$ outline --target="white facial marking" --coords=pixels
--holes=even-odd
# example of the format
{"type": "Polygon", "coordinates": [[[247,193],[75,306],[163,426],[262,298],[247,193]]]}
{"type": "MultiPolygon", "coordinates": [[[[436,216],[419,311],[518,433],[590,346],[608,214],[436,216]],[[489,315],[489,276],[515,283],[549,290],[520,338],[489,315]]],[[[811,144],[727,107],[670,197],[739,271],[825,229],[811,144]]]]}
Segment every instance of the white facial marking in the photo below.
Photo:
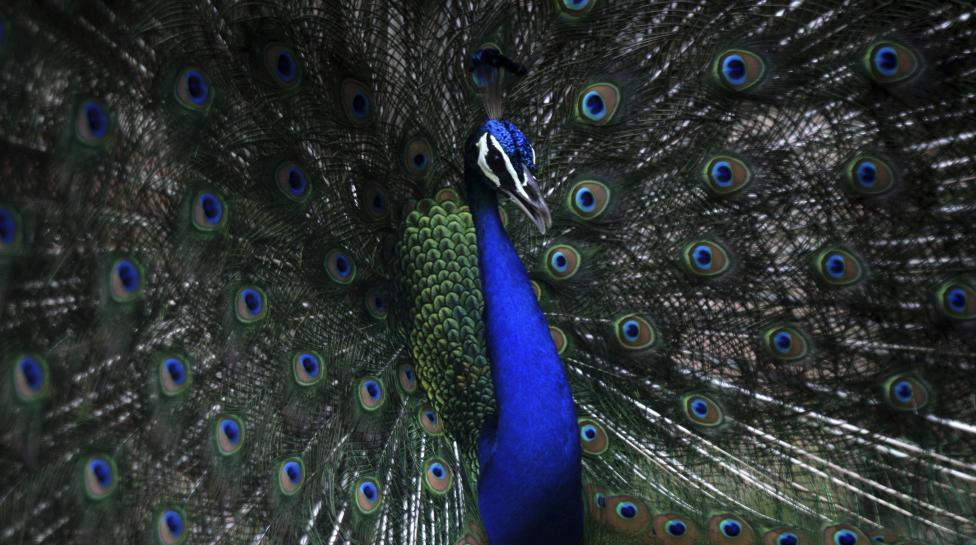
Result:
{"type": "MultiPolygon", "coordinates": [[[[488,139],[489,133],[484,133],[478,142],[479,153],[478,164],[485,176],[494,183],[498,187],[502,186],[500,180],[494,173],[488,165],[486,161],[487,154],[489,150],[488,145],[488,139]]],[[[491,140],[495,140],[493,136],[491,140]]]]}

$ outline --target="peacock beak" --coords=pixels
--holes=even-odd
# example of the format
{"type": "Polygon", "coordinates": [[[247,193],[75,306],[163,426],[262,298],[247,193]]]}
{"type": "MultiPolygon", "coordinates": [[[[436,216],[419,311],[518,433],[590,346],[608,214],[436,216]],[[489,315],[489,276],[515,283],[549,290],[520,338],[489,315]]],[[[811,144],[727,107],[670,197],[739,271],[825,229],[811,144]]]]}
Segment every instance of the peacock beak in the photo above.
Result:
{"type": "Polygon", "coordinates": [[[545,234],[546,230],[551,226],[551,214],[543,198],[537,182],[528,167],[523,167],[523,173],[522,180],[517,181],[518,186],[515,191],[509,194],[511,199],[529,218],[538,229],[541,234],[545,234]]]}

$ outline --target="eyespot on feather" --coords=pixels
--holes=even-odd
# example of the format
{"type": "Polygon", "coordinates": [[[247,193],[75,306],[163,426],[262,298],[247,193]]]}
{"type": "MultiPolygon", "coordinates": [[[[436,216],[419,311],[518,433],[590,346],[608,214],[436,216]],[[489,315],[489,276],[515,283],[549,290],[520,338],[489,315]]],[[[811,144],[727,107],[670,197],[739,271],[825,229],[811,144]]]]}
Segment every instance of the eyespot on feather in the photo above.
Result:
{"type": "Polygon", "coordinates": [[[325,375],[323,360],[320,354],[314,351],[297,352],[292,358],[292,375],[297,384],[304,387],[309,386],[313,386],[319,383],[325,375]]]}
{"type": "Polygon", "coordinates": [[[81,102],[75,114],[75,135],[81,143],[91,146],[96,146],[105,142],[113,125],[113,121],[104,103],[95,99],[89,99],[81,102]]]}
{"type": "Polygon", "coordinates": [[[703,278],[714,278],[726,273],[730,268],[732,260],[725,248],[718,242],[706,239],[701,239],[687,244],[682,253],[682,263],[686,271],[695,276],[703,278]]]}
{"type": "Polygon", "coordinates": [[[12,359],[11,370],[13,378],[14,391],[19,402],[29,404],[42,400],[47,396],[50,386],[50,378],[46,360],[37,354],[22,353],[12,359]]]}
{"type": "Polygon", "coordinates": [[[292,201],[300,203],[306,202],[312,193],[312,186],[304,169],[296,163],[291,161],[285,161],[278,164],[275,170],[275,183],[281,193],[287,198],[292,201]]]}
{"type": "Polygon", "coordinates": [[[114,260],[110,267],[109,286],[109,292],[113,300],[118,303],[129,303],[141,298],[144,290],[143,283],[144,274],[140,263],[134,258],[121,257],[114,260]]]}
{"type": "Polygon", "coordinates": [[[280,43],[270,43],[262,49],[261,58],[267,72],[273,81],[280,86],[289,88],[297,86],[302,80],[303,67],[299,58],[292,49],[280,43]]]}
{"type": "Polygon", "coordinates": [[[453,481],[453,472],[445,461],[440,458],[432,458],[427,461],[424,466],[424,483],[427,490],[437,495],[441,495],[445,494],[451,489],[453,481]]]}
{"type": "Polygon", "coordinates": [[[115,460],[109,455],[95,455],[84,459],[82,465],[82,481],[85,494],[88,499],[98,501],[108,498],[118,488],[119,476],[115,460]]]}
{"type": "Polygon", "coordinates": [[[288,458],[279,463],[276,473],[276,480],[279,492],[286,496],[292,496],[298,493],[301,489],[305,481],[305,467],[301,458],[296,456],[288,458]]]}
{"type": "Polygon", "coordinates": [[[811,347],[810,342],[804,333],[797,328],[786,324],[780,324],[767,328],[763,333],[763,343],[769,355],[778,360],[788,362],[799,360],[808,355],[811,347]]]}
{"type": "Polygon", "coordinates": [[[566,244],[556,244],[548,249],[544,255],[544,265],[546,274],[552,279],[560,281],[571,279],[577,272],[581,265],[582,259],[579,252],[573,246],[566,244]]]}
{"type": "Polygon", "coordinates": [[[567,198],[567,205],[570,211],[579,218],[586,220],[595,219],[602,215],[610,204],[611,192],[610,188],[602,182],[591,180],[583,180],[572,186],[567,198]]]}
{"type": "Polygon", "coordinates": [[[912,48],[893,40],[880,40],[868,47],[862,61],[869,76],[876,82],[883,85],[890,85],[906,81],[917,75],[921,70],[922,64],[918,55],[912,48]]]}
{"type": "Polygon", "coordinates": [[[161,393],[168,397],[174,397],[186,392],[192,383],[192,378],[191,365],[187,359],[178,355],[166,355],[158,358],[158,364],[159,384],[161,393]]]}
{"type": "Polygon", "coordinates": [[[739,516],[729,513],[725,513],[712,516],[709,518],[707,526],[708,530],[709,542],[715,545],[754,545],[757,541],[757,537],[755,532],[751,525],[739,516]]]}
{"type": "Polygon", "coordinates": [[[788,527],[778,527],[764,533],[762,537],[762,545],[810,545],[810,540],[806,532],[796,528],[788,527]]]}
{"type": "Polygon", "coordinates": [[[605,453],[609,447],[609,439],[605,429],[597,420],[588,417],[578,418],[580,445],[585,454],[598,455],[605,453]]]}
{"type": "Polygon", "coordinates": [[[708,396],[701,394],[690,394],[683,397],[681,403],[683,412],[687,419],[694,424],[704,427],[711,428],[719,426],[723,424],[725,420],[724,411],[721,406],[708,396]]]}
{"type": "Polygon", "coordinates": [[[703,168],[702,175],[706,188],[716,197],[727,197],[735,194],[748,187],[752,180],[752,170],[745,161],[732,155],[725,154],[715,156],[708,160],[703,168]]]}
{"type": "Polygon", "coordinates": [[[408,142],[404,148],[403,159],[403,165],[408,174],[417,178],[421,178],[425,176],[429,173],[433,163],[433,151],[431,146],[427,140],[422,138],[414,138],[408,142]]]}
{"type": "Polygon", "coordinates": [[[267,297],[262,289],[254,286],[239,288],[235,294],[234,303],[235,315],[238,321],[245,324],[253,324],[262,320],[267,316],[269,304],[267,297]]]}
{"type": "Polygon", "coordinates": [[[976,316],[976,290],[970,282],[965,277],[958,277],[940,285],[934,292],[934,305],[942,315],[954,321],[965,322],[973,320],[976,316]]]}
{"type": "Polygon", "coordinates": [[[823,529],[821,533],[820,545],[869,545],[869,541],[866,535],[859,529],[851,525],[845,524],[836,524],[823,529]]]}
{"type": "Polygon", "coordinates": [[[356,278],[356,268],[355,263],[349,254],[343,250],[339,249],[332,249],[327,254],[324,260],[324,267],[330,279],[337,284],[344,285],[350,284],[356,278]]]}
{"type": "Polygon", "coordinates": [[[692,545],[698,543],[700,532],[698,525],[687,516],[677,513],[664,513],[653,517],[653,525],[654,533],[657,537],[661,545],[692,545]]]}
{"type": "Polygon", "coordinates": [[[174,86],[174,96],[180,106],[189,111],[200,113],[206,112],[210,108],[214,95],[214,91],[203,71],[194,67],[188,67],[181,70],[177,76],[174,86]]]}
{"type": "Polygon", "coordinates": [[[861,260],[856,254],[841,247],[827,247],[816,254],[814,258],[814,266],[820,280],[830,286],[845,287],[856,284],[864,278],[866,268],[861,260]]]}
{"type": "Polygon", "coordinates": [[[372,94],[368,88],[361,82],[351,78],[344,79],[340,86],[341,91],[340,94],[342,106],[348,120],[357,125],[363,125],[369,123],[372,118],[372,111],[373,107],[372,94]]]}
{"type": "Polygon", "coordinates": [[[898,180],[895,170],[891,164],[883,158],[876,156],[861,154],[848,161],[845,168],[846,188],[855,195],[868,198],[881,196],[892,191],[897,186],[898,180]]]}
{"type": "Polygon", "coordinates": [[[171,506],[155,512],[155,532],[158,545],[181,545],[186,541],[188,533],[186,526],[186,516],[184,511],[180,507],[171,506]]]}
{"type": "Polygon", "coordinates": [[[423,406],[418,412],[418,420],[425,432],[431,435],[436,436],[442,435],[444,431],[443,422],[440,417],[434,409],[428,406],[423,406]]]}
{"type": "Polygon", "coordinates": [[[617,318],[613,323],[613,327],[616,340],[621,348],[631,351],[636,351],[643,350],[654,347],[658,340],[658,334],[652,322],[648,319],[637,314],[630,314],[617,318]]]}
{"type": "Polygon", "coordinates": [[[578,122],[594,126],[603,126],[612,122],[620,106],[621,100],[621,93],[619,88],[614,84],[603,82],[588,85],[579,93],[576,104],[575,116],[578,122]]]}
{"type": "Polygon", "coordinates": [[[355,504],[360,513],[367,515],[372,514],[379,510],[382,500],[382,490],[377,480],[368,477],[357,480],[354,485],[354,492],[355,504]]]}
{"type": "Polygon", "coordinates": [[[232,415],[222,415],[215,418],[214,422],[213,433],[215,445],[218,453],[223,456],[230,456],[239,452],[244,444],[245,434],[245,429],[243,423],[239,417],[232,415]]]}
{"type": "Polygon", "coordinates": [[[357,397],[360,407],[370,412],[378,410],[384,403],[386,399],[386,391],[381,380],[375,377],[367,377],[360,380],[357,390],[357,397]]]}
{"type": "Polygon", "coordinates": [[[931,397],[930,389],[922,380],[910,374],[901,373],[888,378],[883,384],[884,398],[886,403],[892,408],[901,412],[919,412],[927,408],[931,397]]]}
{"type": "Polygon", "coordinates": [[[743,49],[730,49],[718,55],[713,65],[713,74],[716,80],[721,86],[730,91],[741,92],[749,90],[762,81],[766,73],[766,65],[763,59],[754,52],[743,49]]]}

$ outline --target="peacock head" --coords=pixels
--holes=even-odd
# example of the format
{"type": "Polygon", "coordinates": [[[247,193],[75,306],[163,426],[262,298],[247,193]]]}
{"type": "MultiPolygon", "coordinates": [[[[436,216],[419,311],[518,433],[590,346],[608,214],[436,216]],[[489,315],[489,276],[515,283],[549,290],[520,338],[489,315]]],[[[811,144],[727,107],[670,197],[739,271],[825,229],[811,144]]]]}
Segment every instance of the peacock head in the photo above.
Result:
{"type": "Polygon", "coordinates": [[[492,119],[482,125],[470,138],[465,149],[466,166],[470,172],[480,174],[481,181],[494,190],[500,192],[510,198],[530,219],[542,234],[551,226],[551,215],[533,174],[536,169],[536,157],[534,149],[528,139],[513,123],[504,120],[492,119]]]}

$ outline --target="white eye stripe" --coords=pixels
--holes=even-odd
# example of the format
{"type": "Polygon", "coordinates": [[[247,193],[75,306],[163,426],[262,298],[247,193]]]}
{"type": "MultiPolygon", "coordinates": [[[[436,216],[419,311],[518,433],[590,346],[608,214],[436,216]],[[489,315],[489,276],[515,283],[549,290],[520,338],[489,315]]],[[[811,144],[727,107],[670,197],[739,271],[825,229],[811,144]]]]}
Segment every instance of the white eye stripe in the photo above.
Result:
{"type": "Polygon", "coordinates": [[[508,155],[504,151],[501,145],[493,135],[489,135],[492,143],[501,156],[505,166],[506,170],[512,179],[516,189],[522,194],[525,195],[523,184],[508,155]]]}
{"type": "MultiPolygon", "coordinates": [[[[501,182],[499,178],[487,164],[487,155],[489,151],[488,142],[489,133],[484,133],[478,142],[479,151],[478,164],[485,176],[494,183],[497,187],[501,187],[501,182]]],[[[497,142],[492,143],[497,147],[497,142]]],[[[491,138],[494,142],[494,137],[491,138]]]]}

